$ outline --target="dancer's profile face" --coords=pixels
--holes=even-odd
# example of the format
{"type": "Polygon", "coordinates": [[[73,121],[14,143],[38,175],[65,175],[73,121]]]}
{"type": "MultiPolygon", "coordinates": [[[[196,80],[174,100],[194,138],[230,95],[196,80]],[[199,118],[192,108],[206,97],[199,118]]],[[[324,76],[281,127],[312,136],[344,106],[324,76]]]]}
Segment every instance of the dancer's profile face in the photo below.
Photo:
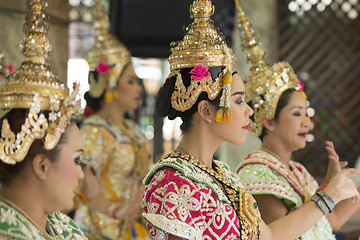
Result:
{"type": "Polygon", "coordinates": [[[128,65],[124,70],[119,79],[117,88],[118,98],[115,99],[119,105],[127,111],[134,109],[138,107],[141,100],[141,95],[142,89],[139,82],[139,79],[136,74],[132,65],[128,65]]]}
{"type": "Polygon", "coordinates": [[[234,74],[232,81],[230,104],[232,117],[232,121],[227,123],[223,121],[221,123],[217,123],[216,130],[222,139],[236,145],[241,144],[246,140],[246,136],[249,130],[248,128],[250,123],[250,117],[253,113],[253,111],[248,105],[245,101],[246,92],[245,91],[245,86],[241,78],[238,74],[234,74]]]}

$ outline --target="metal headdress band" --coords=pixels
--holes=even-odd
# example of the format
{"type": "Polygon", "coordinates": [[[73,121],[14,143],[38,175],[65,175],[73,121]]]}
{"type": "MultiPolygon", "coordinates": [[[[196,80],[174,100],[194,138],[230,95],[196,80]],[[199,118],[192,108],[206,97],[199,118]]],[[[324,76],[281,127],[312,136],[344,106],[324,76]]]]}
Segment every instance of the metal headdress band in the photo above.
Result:
{"type": "MultiPolygon", "coordinates": [[[[246,51],[246,57],[248,62],[251,66],[250,70],[249,77],[245,82],[246,90],[246,101],[252,105],[254,112],[254,121],[249,128],[258,136],[262,135],[263,126],[261,122],[261,116],[265,116],[268,120],[272,120],[274,117],[279,99],[282,93],[288,89],[292,88],[300,91],[301,87],[299,81],[292,67],[286,62],[280,62],[273,65],[272,66],[264,60],[265,52],[260,43],[255,35],[255,32],[245,15],[240,5],[239,0],[235,0],[235,4],[238,12],[238,25],[241,34],[242,46],[246,51]]],[[[302,92],[305,97],[305,94],[302,92]]]]}
{"type": "Polygon", "coordinates": [[[117,82],[125,66],[131,63],[131,54],[127,48],[116,37],[109,33],[110,23],[108,17],[108,15],[103,6],[101,0],[94,0],[94,13],[95,19],[94,26],[96,34],[95,43],[92,49],[89,51],[87,59],[91,70],[96,70],[99,64],[106,64],[111,67],[111,70],[105,74],[100,73],[98,81],[91,78],[89,80],[90,87],[89,94],[95,98],[99,98],[106,91],[110,93],[116,88],[117,82]]]}
{"type": "Polygon", "coordinates": [[[78,84],[74,84],[74,90],[70,96],[67,87],[59,81],[58,77],[51,72],[49,65],[45,62],[51,50],[47,35],[49,26],[47,21],[47,17],[43,11],[47,6],[46,0],[27,0],[29,11],[26,17],[27,22],[24,25],[25,38],[21,45],[25,60],[15,72],[8,76],[6,80],[0,83],[0,116],[2,119],[2,125],[0,143],[0,158],[4,163],[13,164],[20,162],[25,158],[31,145],[35,139],[39,139],[44,138],[44,143],[45,149],[50,150],[55,147],[74,113],[80,109],[80,101],[75,101],[79,88],[78,84]],[[11,130],[8,121],[4,116],[12,109],[30,109],[20,132],[16,134],[11,130]],[[41,111],[49,111],[49,119],[46,119],[44,115],[41,111]]]}
{"type": "Polygon", "coordinates": [[[216,98],[223,88],[224,97],[220,100],[221,115],[215,119],[220,122],[224,117],[224,121],[231,121],[229,98],[229,94],[231,83],[231,73],[233,72],[236,59],[231,49],[226,44],[224,36],[219,30],[214,27],[214,23],[210,18],[214,13],[214,7],[210,0],[195,0],[190,7],[190,15],[194,18],[194,22],[189,25],[186,29],[187,32],[182,41],[174,42],[171,43],[171,54],[169,58],[170,70],[169,78],[176,76],[175,88],[171,98],[172,107],[177,110],[183,112],[191,108],[202,92],[208,93],[208,98],[212,100],[216,98]],[[183,68],[193,68],[191,74],[199,74],[192,79],[188,88],[185,87],[180,71],[183,68]],[[216,79],[212,79],[210,75],[207,71],[209,67],[215,66],[220,66],[225,68],[216,79]],[[226,111],[228,116],[224,116],[226,111]]]}

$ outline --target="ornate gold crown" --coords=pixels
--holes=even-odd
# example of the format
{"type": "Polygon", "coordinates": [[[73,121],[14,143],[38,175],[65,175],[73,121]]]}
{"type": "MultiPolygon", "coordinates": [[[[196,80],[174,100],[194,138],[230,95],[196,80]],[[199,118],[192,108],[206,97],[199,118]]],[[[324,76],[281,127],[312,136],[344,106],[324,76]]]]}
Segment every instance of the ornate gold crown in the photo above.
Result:
{"type": "Polygon", "coordinates": [[[67,87],[59,81],[58,77],[51,72],[49,65],[45,62],[51,50],[47,35],[49,26],[47,21],[48,19],[43,11],[47,6],[46,0],[27,0],[29,11],[24,26],[25,38],[21,45],[25,59],[20,67],[13,73],[7,77],[6,81],[0,82],[0,116],[3,120],[2,125],[0,143],[0,158],[4,163],[12,164],[23,161],[31,145],[34,140],[44,138],[44,145],[47,150],[51,150],[55,147],[71,118],[74,112],[80,109],[80,101],[75,101],[79,88],[78,84],[74,84],[74,90],[70,96],[67,87]],[[29,112],[19,133],[13,133],[7,120],[5,115],[12,109],[29,109],[29,112]],[[50,111],[48,120],[41,111],[50,111]]]}
{"type": "Polygon", "coordinates": [[[131,63],[131,54],[127,48],[116,37],[109,33],[110,24],[107,13],[104,8],[100,0],[94,0],[94,15],[95,19],[94,26],[96,33],[95,43],[91,50],[89,51],[87,59],[91,70],[95,70],[99,63],[104,63],[111,66],[111,70],[108,74],[108,76],[102,77],[97,81],[90,78],[90,87],[89,94],[93,97],[97,98],[101,96],[107,89],[111,88],[115,88],[119,77],[123,70],[125,66],[131,63]]]}
{"type": "Polygon", "coordinates": [[[273,119],[276,111],[277,106],[280,96],[285,90],[293,88],[299,90],[301,89],[298,78],[289,63],[285,62],[280,62],[273,65],[272,66],[264,60],[265,52],[255,35],[255,32],[245,15],[240,5],[239,0],[235,0],[236,7],[238,11],[238,24],[241,34],[242,46],[247,51],[246,56],[247,60],[251,65],[249,77],[245,82],[246,90],[246,102],[251,103],[254,113],[254,122],[250,125],[251,130],[258,136],[262,135],[263,126],[261,122],[261,116],[265,116],[269,120],[273,119]]]}
{"type": "MultiPolygon", "coordinates": [[[[226,44],[225,38],[221,32],[214,27],[214,23],[210,18],[214,13],[214,7],[211,0],[195,0],[190,7],[190,14],[194,21],[186,29],[187,32],[182,41],[174,42],[171,43],[171,54],[168,60],[170,64],[170,73],[168,78],[175,76],[177,77],[175,85],[175,89],[172,95],[171,103],[173,108],[179,111],[185,111],[191,108],[196,101],[201,92],[207,92],[209,99],[215,99],[224,85],[231,85],[231,78],[229,84],[224,84],[223,79],[227,72],[233,73],[236,59],[232,51],[226,44]],[[196,66],[211,67],[218,66],[222,66],[226,68],[215,80],[210,77],[205,77],[201,80],[191,80],[191,85],[187,88],[185,87],[180,72],[180,68],[191,68],[196,66]]],[[[225,93],[220,105],[221,107],[230,109],[228,100],[225,93]]],[[[230,90],[227,87],[227,92],[230,90]]]]}
{"type": "Polygon", "coordinates": [[[5,55],[0,49],[0,74],[5,75],[3,76],[7,76],[8,75],[6,59],[5,60],[5,55]]]}

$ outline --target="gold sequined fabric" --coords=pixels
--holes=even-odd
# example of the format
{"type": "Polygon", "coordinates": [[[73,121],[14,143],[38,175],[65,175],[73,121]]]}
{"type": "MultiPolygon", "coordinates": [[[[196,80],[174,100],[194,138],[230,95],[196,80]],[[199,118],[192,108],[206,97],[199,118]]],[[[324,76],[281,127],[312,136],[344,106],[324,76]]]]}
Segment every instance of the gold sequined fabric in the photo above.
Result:
{"type": "MultiPolygon", "coordinates": [[[[125,120],[126,125],[133,135],[137,140],[140,147],[136,149],[133,145],[133,141],[116,123],[109,120],[100,115],[95,115],[87,118],[81,128],[85,146],[84,155],[90,159],[90,164],[94,169],[101,186],[100,194],[110,201],[125,204],[129,202],[133,194],[133,191],[136,185],[140,185],[142,180],[150,166],[150,160],[146,145],[146,140],[139,128],[135,123],[129,120],[125,120]],[[143,172],[134,174],[134,169],[140,166],[143,172]],[[142,153],[143,159],[137,158],[138,154],[137,151],[144,151],[147,153],[142,153]]],[[[140,219],[115,219],[105,214],[94,211],[91,212],[86,206],[82,206],[76,212],[75,220],[82,230],[92,236],[99,233],[103,238],[116,239],[124,239],[125,235],[131,237],[125,239],[133,239],[142,240],[149,239],[146,229],[140,219]],[[131,231],[132,227],[136,229],[137,238],[131,236],[131,231]]]]}

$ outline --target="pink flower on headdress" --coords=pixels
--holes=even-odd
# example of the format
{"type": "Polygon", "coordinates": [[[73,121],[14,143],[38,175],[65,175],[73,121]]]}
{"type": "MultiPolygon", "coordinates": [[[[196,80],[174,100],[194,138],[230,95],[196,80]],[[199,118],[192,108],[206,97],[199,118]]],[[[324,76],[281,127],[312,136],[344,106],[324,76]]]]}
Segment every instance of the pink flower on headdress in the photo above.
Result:
{"type": "Polygon", "coordinates": [[[8,67],[9,73],[10,75],[14,70],[14,68],[12,63],[9,63],[8,67]]]}
{"type": "Polygon", "coordinates": [[[99,62],[96,68],[96,71],[100,73],[105,74],[109,71],[110,67],[109,65],[103,62],[99,62]]]}
{"type": "Polygon", "coordinates": [[[191,77],[192,80],[196,80],[199,81],[203,79],[204,78],[210,78],[211,76],[209,72],[208,71],[209,68],[201,65],[196,65],[190,72],[190,74],[194,74],[191,77]]]}
{"type": "Polygon", "coordinates": [[[298,83],[300,86],[300,88],[303,92],[304,88],[304,84],[300,81],[302,80],[298,79],[298,83]]]}

